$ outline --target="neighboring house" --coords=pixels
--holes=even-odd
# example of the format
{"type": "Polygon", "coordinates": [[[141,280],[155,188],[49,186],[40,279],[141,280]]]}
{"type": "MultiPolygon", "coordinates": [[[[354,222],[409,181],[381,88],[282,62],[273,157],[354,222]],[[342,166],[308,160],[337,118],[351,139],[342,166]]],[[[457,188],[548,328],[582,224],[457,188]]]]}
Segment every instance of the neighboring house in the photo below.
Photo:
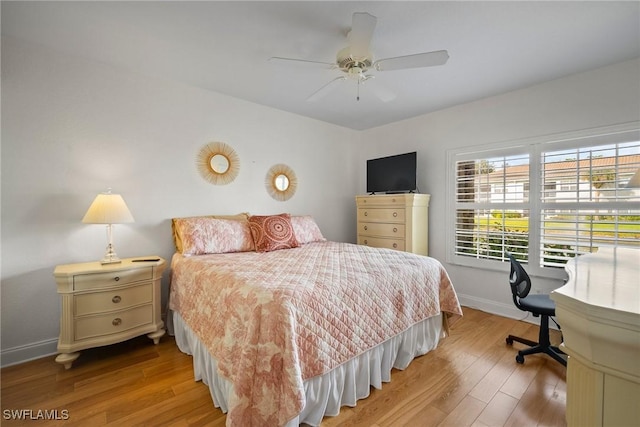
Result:
{"type": "MultiPolygon", "coordinates": [[[[544,187],[545,201],[561,202],[565,201],[570,202],[576,200],[578,192],[583,202],[586,197],[595,202],[601,202],[607,200],[607,195],[615,191],[631,194],[634,190],[625,187],[630,178],[640,166],[640,154],[618,156],[616,164],[616,157],[597,157],[580,160],[570,160],[545,163],[544,168],[544,187]]],[[[528,200],[530,187],[529,178],[529,164],[521,164],[498,169],[489,168],[490,173],[479,173],[474,176],[474,200],[478,202],[507,203],[520,203],[528,200]]]]}

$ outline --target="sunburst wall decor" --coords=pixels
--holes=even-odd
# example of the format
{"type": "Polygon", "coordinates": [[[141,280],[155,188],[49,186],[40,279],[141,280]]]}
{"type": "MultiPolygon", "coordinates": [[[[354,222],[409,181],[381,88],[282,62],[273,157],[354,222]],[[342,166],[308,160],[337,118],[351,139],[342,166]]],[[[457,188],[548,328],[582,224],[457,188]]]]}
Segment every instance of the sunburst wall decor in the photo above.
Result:
{"type": "Polygon", "coordinates": [[[225,185],[230,183],[238,176],[240,164],[238,156],[233,148],[224,142],[211,142],[202,147],[197,156],[196,163],[199,171],[203,178],[215,185],[225,185]]]}
{"type": "Polygon", "coordinates": [[[285,201],[291,198],[295,193],[297,186],[297,178],[293,170],[288,166],[284,164],[276,164],[269,169],[265,178],[265,184],[267,191],[273,199],[280,201],[285,201]]]}

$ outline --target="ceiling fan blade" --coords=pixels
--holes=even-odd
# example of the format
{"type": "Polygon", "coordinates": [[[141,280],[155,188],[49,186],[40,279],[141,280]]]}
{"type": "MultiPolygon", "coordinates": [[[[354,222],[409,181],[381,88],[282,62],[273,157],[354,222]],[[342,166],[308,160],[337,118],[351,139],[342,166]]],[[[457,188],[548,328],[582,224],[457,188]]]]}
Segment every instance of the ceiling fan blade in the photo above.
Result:
{"type": "Polygon", "coordinates": [[[351,53],[353,57],[365,57],[369,55],[369,48],[377,22],[377,18],[369,13],[363,12],[357,12],[353,14],[352,21],[352,27],[349,36],[349,40],[351,47],[351,53]]]}
{"type": "Polygon", "coordinates": [[[397,70],[402,69],[417,68],[435,66],[444,65],[449,58],[448,52],[445,50],[428,52],[404,56],[382,59],[375,62],[373,66],[376,70],[381,71],[397,70]]]}
{"type": "Polygon", "coordinates": [[[337,87],[338,86],[334,84],[337,82],[346,80],[348,78],[345,76],[340,76],[330,81],[308,97],[307,100],[309,102],[314,102],[320,100],[337,87]]]}
{"type": "Polygon", "coordinates": [[[331,69],[336,68],[336,63],[331,63],[318,61],[314,61],[301,59],[290,58],[280,57],[272,57],[268,59],[268,61],[275,64],[279,63],[288,65],[293,64],[317,68],[319,67],[322,68],[331,69]]]}

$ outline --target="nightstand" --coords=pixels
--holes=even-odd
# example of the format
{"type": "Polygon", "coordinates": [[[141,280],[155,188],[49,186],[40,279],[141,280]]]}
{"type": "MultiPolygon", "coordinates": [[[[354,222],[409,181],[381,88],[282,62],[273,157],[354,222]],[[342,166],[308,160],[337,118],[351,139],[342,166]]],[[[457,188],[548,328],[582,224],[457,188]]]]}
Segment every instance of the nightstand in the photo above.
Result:
{"type": "Polygon", "coordinates": [[[57,288],[62,300],[61,310],[60,333],[57,350],[61,353],[54,359],[68,370],[80,354],[80,350],[117,343],[140,335],[145,334],[157,344],[165,332],[161,316],[160,289],[162,274],[165,267],[165,260],[156,256],[123,259],[121,263],[103,265],[99,262],[91,262],[56,266],[54,272],[57,288]]]}

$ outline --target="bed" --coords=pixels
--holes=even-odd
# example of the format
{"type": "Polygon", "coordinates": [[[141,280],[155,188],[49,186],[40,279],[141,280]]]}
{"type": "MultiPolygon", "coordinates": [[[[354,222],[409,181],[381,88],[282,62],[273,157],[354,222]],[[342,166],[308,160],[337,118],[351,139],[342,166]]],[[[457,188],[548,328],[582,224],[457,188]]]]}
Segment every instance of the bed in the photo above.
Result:
{"type": "Polygon", "coordinates": [[[343,405],[355,406],[357,400],[368,396],[371,386],[378,388],[389,381],[392,368],[403,369],[416,357],[434,349],[447,331],[448,324],[462,314],[455,291],[443,266],[435,259],[403,252],[325,240],[312,217],[287,215],[241,216],[176,218],[172,220],[176,250],[172,258],[169,324],[180,350],[193,356],[195,379],[208,384],[214,404],[227,413],[226,426],[295,426],[303,423],[317,427],[324,416],[337,415],[343,405]]]}

